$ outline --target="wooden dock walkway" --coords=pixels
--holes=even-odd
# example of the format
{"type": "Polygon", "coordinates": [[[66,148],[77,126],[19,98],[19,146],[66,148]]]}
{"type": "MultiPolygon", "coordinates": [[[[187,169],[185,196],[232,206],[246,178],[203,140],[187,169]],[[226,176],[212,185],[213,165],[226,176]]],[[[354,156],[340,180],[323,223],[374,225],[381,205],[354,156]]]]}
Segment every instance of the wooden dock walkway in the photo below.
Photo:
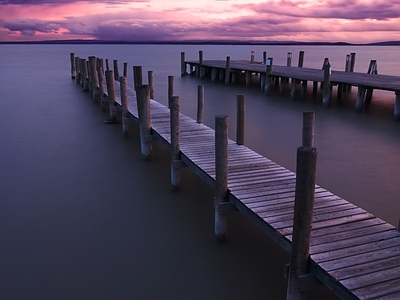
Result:
{"type": "MultiPolygon", "coordinates": [[[[308,268],[309,274],[299,280],[299,290],[306,290],[318,284],[324,284],[342,299],[400,299],[400,232],[393,226],[321,187],[316,185],[310,249],[310,256],[308,268]]],[[[296,174],[275,163],[243,145],[239,145],[234,141],[228,139],[228,193],[226,200],[256,224],[285,250],[290,253],[292,249],[293,219],[296,182],[296,174]]],[[[212,186],[216,185],[215,149],[216,145],[214,130],[180,113],[180,152],[179,159],[181,163],[189,167],[200,177],[212,186]]],[[[150,100],[151,124],[151,138],[147,137],[148,142],[155,138],[171,148],[170,109],[154,100],[150,100]]],[[[128,119],[139,123],[139,114],[135,90],[127,88],[129,112],[123,117],[122,124],[128,119]]],[[[124,104],[121,95],[119,82],[115,80],[115,91],[118,109],[122,111],[124,104]]]]}
{"type": "Polygon", "coordinates": [[[400,76],[392,76],[377,74],[371,74],[355,72],[350,72],[330,70],[330,64],[328,79],[323,69],[317,69],[298,67],[272,65],[273,61],[270,57],[268,66],[262,62],[254,62],[243,60],[239,60],[231,61],[230,59],[222,60],[192,60],[188,61],[184,60],[184,54],[182,54],[182,75],[186,74],[187,65],[189,65],[189,74],[196,74],[202,77],[211,77],[213,81],[223,81],[227,83],[237,82],[240,74],[246,74],[246,85],[250,86],[250,78],[253,73],[259,75],[261,89],[268,93],[270,85],[265,83],[274,79],[283,95],[289,78],[293,79],[290,88],[290,97],[295,99],[297,86],[301,84],[301,98],[304,100],[307,88],[307,82],[313,82],[313,95],[316,96],[318,83],[323,83],[328,80],[330,88],[325,91],[326,95],[323,96],[323,104],[329,107],[331,99],[333,86],[337,86],[337,98],[341,99],[344,89],[349,86],[354,86],[358,88],[358,92],[355,110],[359,112],[366,106],[370,104],[373,90],[381,90],[395,92],[394,103],[394,120],[400,120],[400,76]],[[266,69],[270,67],[269,71],[266,69]]]}

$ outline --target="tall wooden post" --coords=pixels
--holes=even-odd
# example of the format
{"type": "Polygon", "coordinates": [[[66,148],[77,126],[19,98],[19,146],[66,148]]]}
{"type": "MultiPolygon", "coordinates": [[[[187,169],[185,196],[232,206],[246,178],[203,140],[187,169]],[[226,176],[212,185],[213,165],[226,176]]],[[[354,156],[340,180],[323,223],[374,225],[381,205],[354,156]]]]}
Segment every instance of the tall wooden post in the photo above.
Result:
{"type": "Polygon", "coordinates": [[[108,98],[108,109],[110,117],[110,119],[105,121],[108,122],[115,122],[117,121],[116,108],[116,94],[114,80],[114,75],[112,70],[109,70],[105,72],[106,77],[106,81],[108,98]]]}
{"type": "Polygon", "coordinates": [[[236,139],[236,143],[239,145],[244,145],[245,135],[245,128],[246,108],[246,100],[245,95],[237,95],[236,99],[237,101],[237,124],[236,139]]]}
{"type": "Polygon", "coordinates": [[[173,75],[169,75],[168,78],[168,107],[170,107],[170,100],[172,96],[173,98],[174,92],[174,77],[173,75]]]}
{"type": "Polygon", "coordinates": [[[127,82],[127,77],[125,76],[121,76],[120,79],[120,84],[121,104],[122,110],[121,115],[122,125],[122,129],[124,136],[124,137],[128,137],[130,119],[128,119],[128,115],[129,111],[128,107],[128,103],[127,82]]]}
{"type": "Polygon", "coordinates": [[[303,112],[303,117],[302,138],[302,146],[310,148],[314,146],[314,131],[315,117],[315,113],[313,112],[303,112]]]}
{"type": "Polygon", "coordinates": [[[127,78],[128,74],[128,63],[125,62],[124,64],[123,73],[123,77],[127,78]]]}
{"type": "Polygon", "coordinates": [[[254,63],[255,61],[255,51],[251,51],[251,56],[250,63],[254,63]]]}
{"type": "Polygon", "coordinates": [[[245,72],[246,78],[246,87],[250,87],[251,81],[251,71],[247,71],[245,72]]]}
{"type": "Polygon", "coordinates": [[[223,202],[227,202],[228,184],[228,116],[216,116],[215,121],[215,157],[216,171],[215,194],[214,200],[215,218],[215,234],[217,241],[223,242],[226,238],[227,228],[227,217],[226,213],[222,212],[219,205],[223,202]]]}
{"type": "Polygon", "coordinates": [[[80,62],[80,58],[76,56],[75,55],[75,59],[76,75],[75,82],[76,84],[80,84],[81,78],[80,62]]]}
{"type": "Polygon", "coordinates": [[[113,60],[114,77],[114,80],[118,81],[120,76],[119,74],[118,65],[118,60],[113,60]]]}
{"type": "Polygon", "coordinates": [[[148,83],[150,90],[150,99],[154,99],[154,80],[153,71],[148,71],[148,83]]]}
{"type": "Polygon", "coordinates": [[[142,70],[142,66],[133,66],[134,85],[135,92],[137,88],[137,87],[143,85],[142,70]]]}
{"type": "Polygon", "coordinates": [[[185,76],[187,74],[186,69],[185,54],[185,52],[181,52],[181,76],[185,76]]]}
{"type": "Polygon", "coordinates": [[[106,71],[110,70],[109,64],[109,60],[107,59],[105,60],[106,66],[106,71]]]}
{"type": "Polygon", "coordinates": [[[76,72],[75,57],[75,53],[70,53],[70,57],[71,69],[71,78],[74,79],[76,78],[76,72]]]}
{"type": "Polygon", "coordinates": [[[137,86],[136,92],[137,98],[138,116],[139,118],[140,136],[141,151],[142,157],[146,160],[151,160],[153,155],[152,139],[151,132],[151,127],[150,104],[150,93],[148,85],[137,86]]]}
{"type": "Polygon", "coordinates": [[[328,58],[325,58],[324,71],[323,93],[323,104],[324,106],[328,106],[330,105],[331,95],[331,85],[330,81],[331,73],[331,66],[328,58]]]}
{"type": "Polygon", "coordinates": [[[198,75],[201,79],[202,78],[204,77],[203,62],[203,51],[199,51],[199,68],[198,75]]]}
{"type": "Polygon", "coordinates": [[[362,110],[365,98],[366,91],[366,87],[364,86],[358,86],[358,90],[356,102],[356,106],[355,108],[356,112],[361,112],[362,110]]]}
{"type": "Polygon", "coordinates": [[[307,89],[307,84],[308,84],[307,80],[303,80],[301,86],[301,100],[303,100],[304,101],[306,97],[307,89]]]}
{"type": "Polygon", "coordinates": [[[202,124],[204,121],[204,86],[202,85],[198,85],[198,92],[197,111],[197,123],[202,124]]]}
{"type": "Polygon", "coordinates": [[[89,87],[88,74],[88,70],[87,66],[86,59],[81,59],[81,65],[82,71],[81,69],[82,78],[82,82],[81,84],[83,88],[84,93],[85,92],[89,92],[89,87]]]}
{"type": "Polygon", "coordinates": [[[105,92],[104,87],[104,74],[103,59],[98,59],[97,62],[97,73],[99,89],[98,90],[98,94],[100,101],[100,103],[103,109],[103,111],[105,111],[104,104],[104,96],[105,92]]]}
{"type": "Polygon", "coordinates": [[[263,64],[266,64],[267,62],[267,53],[265,50],[263,53],[263,64]]]}
{"type": "Polygon", "coordinates": [[[98,82],[97,63],[97,58],[94,56],[90,56],[89,59],[91,83],[91,85],[90,89],[92,94],[92,98],[94,99],[96,103],[99,102],[100,98],[99,100],[98,86],[98,82]]]}
{"type": "Polygon", "coordinates": [[[304,51],[299,51],[299,55],[298,66],[300,68],[302,68],[304,63],[304,51]]]}
{"type": "Polygon", "coordinates": [[[229,84],[230,80],[230,56],[227,56],[226,59],[225,77],[225,84],[229,84]]]}
{"type": "Polygon", "coordinates": [[[292,57],[292,52],[288,52],[287,55],[287,66],[290,67],[291,67],[292,57]]]}
{"type": "Polygon", "coordinates": [[[305,299],[305,293],[297,288],[300,275],[308,274],[309,253],[311,237],[316,176],[317,151],[313,146],[314,120],[314,112],[307,112],[303,114],[303,125],[302,146],[297,149],[296,185],[295,190],[295,197],[293,225],[292,246],[290,258],[290,262],[287,292],[287,300],[296,300],[305,299]]]}
{"type": "Polygon", "coordinates": [[[170,99],[170,121],[171,143],[171,151],[172,155],[171,166],[171,183],[173,191],[179,191],[180,175],[179,165],[180,163],[180,120],[179,115],[180,107],[179,96],[172,96],[170,99]]]}
{"type": "Polygon", "coordinates": [[[270,74],[272,73],[273,67],[273,58],[268,58],[266,62],[267,67],[266,68],[265,86],[265,92],[268,96],[270,94],[271,84],[271,78],[270,74]]]}

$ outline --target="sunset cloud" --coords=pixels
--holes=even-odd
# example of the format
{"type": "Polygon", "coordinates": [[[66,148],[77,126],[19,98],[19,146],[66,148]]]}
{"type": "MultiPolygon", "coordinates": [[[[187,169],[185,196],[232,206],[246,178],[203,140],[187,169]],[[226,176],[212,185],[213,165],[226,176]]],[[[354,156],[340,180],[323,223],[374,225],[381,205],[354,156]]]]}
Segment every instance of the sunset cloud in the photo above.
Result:
{"type": "Polygon", "coordinates": [[[41,0],[0,0],[0,40],[71,39],[81,38],[86,39],[137,41],[206,40],[274,41],[320,41],[369,42],[389,40],[400,40],[400,5],[398,0],[378,0],[373,2],[369,0],[319,0],[315,1],[305,0],[252,0],[220,1],[212,0],[196,1],[176,0],[172,1],[156,0],[127,1],[121,0],[97,1],[81,1],[63,0],[59,1],[41,0]]]}

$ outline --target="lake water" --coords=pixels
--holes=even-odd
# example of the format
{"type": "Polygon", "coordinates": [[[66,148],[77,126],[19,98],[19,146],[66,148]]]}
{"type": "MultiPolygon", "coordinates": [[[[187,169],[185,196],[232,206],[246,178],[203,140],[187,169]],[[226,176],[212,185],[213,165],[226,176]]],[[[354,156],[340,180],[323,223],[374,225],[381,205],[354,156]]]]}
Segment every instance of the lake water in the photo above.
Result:
{"type": "MultiPolygon", "coordinates": [[[[357,52],[355,71],[366,72],[371,59],[377,59],[379,74],[400,76],[398,47],[324,46],[205,46],[183,45],[0,45],[0,100],[3,108],[0,123],[0,223],[0,299],[285,299],[286,282],[283,278],[283,266],[290,258],[262,232],[239,213],[229,215],[228,242],[222,245],[215,243],[213,233],[213,190],[187,169],[183,170],[182,190],[178,193],[171,192],[169,181],[169,152],[161,145],[156,145],[154,162],[143,162],[140,156],[137,131],[132,139],[123,139],[119,126],[108,126],[103,123],[106,116],[70,78],[69,52],[75,52],[78,57],[96,56],[110,59],[128,63],[132,87],[132,65],[142,65],[144,71],[153,70],[155,81],[155,100],[167,104],[167,76],[175,75],[175,94],[180,96],[182,113],[196,117],[197,84],[205,85],[205,123],[213,128],[215,114],[230,115],[230,138],[235,137],[236,94],[245,94],[247,103],[246,145],[291,170],[295,169],[296,148],[301,144],[302,111],[316,112],[315,145],[318,149],[317,184],[397,226],[400,215],[400,186],[398,176],[400,172],[400,123],[392,121],[394,92],[375,91],[370,109],[359,114],[354,112],[355,87],[339,104],[334,97],[331,108],[323,108],[319,101],[293,101],[275,91],[267,97],[256,87],[228,86],[188,76],[180,77],[180,52],[184,50],[187,59],[197,59],[199,50],[204,50],[204,59],[250,59],[250,51],[256,51],[256,59],[261,60],[263,50],[279,65],[286,65],[286,52],[293,52],[292,64],[296,66],[298,50],[305,50],[304,66],[320,68],[325,57],[329,57],[333,70],[344,70],[346,54],[357,52]]],[[[331,292],[324,287],[308,292],[308,299],[335,299],[331,292]]]]}

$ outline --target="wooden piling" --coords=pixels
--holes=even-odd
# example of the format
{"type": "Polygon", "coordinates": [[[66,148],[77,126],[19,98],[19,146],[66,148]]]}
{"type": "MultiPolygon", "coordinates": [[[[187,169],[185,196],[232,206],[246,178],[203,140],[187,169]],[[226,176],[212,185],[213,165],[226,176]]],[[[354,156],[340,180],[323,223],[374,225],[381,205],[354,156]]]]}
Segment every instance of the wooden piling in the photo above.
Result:
{"type": "Polygon", "coordinates": [[[287,55],[287,66],[290,67],[291,67],[292,57],[292,52],[288,52],[287,55]]]}
{"type": "Polygon", "coordinates": [[[137,87],[143,85],[142,70],[142,66],[133,66],[134,85],[135,92],[137,88],[137,87]]]}
{"type": "Polygon", "coordinates": [[[170,101],[171,97],[175,96],[174,95],[174,77],[173,75],[169,75],[168,78],[168,107],[170,107],[170,101]]]}
{"type": "Polygon", "coordinates": [[[301,100],[303,100],[304,101],[306,97],[307,90],[307,86],[308,84],[307,80],[303,80],[301,86],[301,100]]]}
{"type": "Polygon", "coordinates": [[[185,52],[181,52],[181,76],[185,76],[187,74],[186,69],[185,54],[185,52]]]}
{"type": "Polygon", "coordinates": [[[128,63],[125,62],[124,65],[123,71],[123,75],[126,79],[128,75],[128,63]]]}
{"type": "Polygon", "coordinates": [[[266,72],[264,88],[265,93],[268,95],[270,94],[271,86],[271,78],[270,74],[272,73],[273,67],[273,58],[268,58],[266,62],[267,67],[266,68],[266,72]]]}
{"type": "Polygon", "coordinates": [[[251,51],[251,54],[250,63],[254,63],[255,61],[255,51],[251,51]]]}
{"type": "Polygon", "coordinates": [[[296,94],[297,80],[293,78],[292,79],[291,84],[290,97],[293,101],[295,98],[296,94]]]}
{"type": "MultiPolygon", "coordinates": [[[[378,74],[377,63],[377,61],[375,60],[371,60],[370,63],[367,73],[367,74],[376,75],[378,74]]],[[[370,104],[372,99],[373,93],[373,88],[367,88],[366,93],[365,104],[368,105],[370,104]]]]}
{"type": "Polygon", "coordinates": [[[118,81],[120,76],[119,74],[118,65],[118,60],[113,60],[113,64],[114,76],[115,81],[118,81]]]}
{"type": "Polygon", "coordinates": [[[150,99],[154,99],[154,80],[153,71],[148,71],[148,83],[150,90],[150,99]]]}
{"type": "Polygon", "coordinates": [[[304,299],[305,295],[303,291],[298,288],[299,284],[299,277],[308,273],[309,251],[310,245],[312,224],[314,201],[316,174],[317,152],[315,148],[302,146],[297,149],[296,185],[295,190],[295,200],[294,209],[293,230],[290,260],[287,293],[287,300],[304,299]]]}
{"type": "Polygon", "coordinates": [[[236,143],[239,145],[244,145],[245,135],[245,128],[246,108],[246,100],[245,95],[237,95],[236,99],[237,101],[237,122],[236,139],[236,143]]]}
{"type": "Polygon", "coordinates": [[[95,103],[98,103],[100,99],[99,100],[98,86],[99,86],[98,82],[97,63],[97,58],[94,56],[90,56],[89,59],[91,84],[90,89],[93,100],[94,98],[95,103]]]}
{"type": "Polygon", "coordinates": [[[314,146],[314,131],[315,117],[315,113],[313,112],[303,112],[303,117],[302,138],[302,146],[310,148],[314,146]]]}
{"type": "Polygon", "coordinates": [[[107,70],[105,73],[106,77],[106,81],[108,98],[108,109],[110,117],[109,121],[112,120],[117,120],[116,111],[115,109],[117,104],[116,103],[116,94],[114,80],[114,75],[112,70],[107,70]]]}
{"type": "Polygon", "coordinates": [[[263,64],[266,64],[267,62],[267,53],[265,50],[263,53],[263,64]]]}
{"type": "Polygon", "coordinates": [[[88,71],[87,66],[86,59],[81,59],[80,66],[81,64],[81,70],[82,78],[81,83],[84,92],[89,92],[89,86],[88,75],[88,71]]]}
{"type": "Polygon", "coordinates": [[[225,84],[229,84],[230,80],[230,56],[227,56],[226,59],[225,76],[225,84]]]}
{"type": "Polygon", "coordinates": [[[251,76],[252,72],[250,71],[245,71],[246,81],[246,87],[250,87],[251,81],[251,76]]]}
{"type": "Polygon", "coordinates": [[[75,53],[70,53],[70,57],[71,69],[71,79],[75,79],[76,77],[76,70],[75,57],[75,53]]]}
{"type": "Polygon", "coordinates": [[[98,90],[98,94],[101,106],[103,107],[103,111],[105,111],[104,106],[104,96],[105,92],[104,87],[104,74],[103,59],[98,59],[97,62],[97,68],[98,86],[99,84],[98,90]]]}
{"type": "Polygon", "coordinates": [[[75,59],[76,75],[75,82],[76,84],[80,84],[81,79],[80,66],[80,58],[76,56],[75,55],[75,59]]]}
{"type": "Polygon", "coordinates": [[[180,142],[180,120],[179,116],[180,106],[179,96],[172,96],[170,99],[170,121],[171,143],[171,151],[172,155],[171,164],[171,183],[173,191],[179,191],[180,175],[180,142]]]}
{"type": "Polygon", "coordinates": [[[198,85],[198,92],[197,111],[197,123],[202,124],[204,121],[204,86],[202,85],[198,85]]]}
{"type": "Polygon", "coordinates": [[[299,51],[298,67],[301,68],[303,67],[304,61],[304,51],[299,51]]]}
{"type": "Polygon", "coordinates": [[[150,90],[148,85],[137,86],[136,92],[137,98],[138,117],[139,119],[140,135],[141,153],[143,158],[146,160],[152,160],[153,152],[151,131],[151,127],[150,104],[150,90]]]}
{"type": "Polygon", "coordinates": [[[356,112],[361,112],[362,110],[365,98],[366,91],[366,87],[362,86],[358,86],[358,90],[356,102],[356,106],[355,108],[356,112]]]}
{"type": "Polygon", "coordinates": [[[125,76],[121,76],[119,82],[120,80],[120,87],[121,107],[122,108],[121,112],[122,130],[124,137],[128,137],[129,131],[129,126],[130,120],[128,117],[129,111],[128,106],[128,102],[127,81],[127,77],[125,76]]]}
{"type": "Polygon", "coordinates": [[[327,107],[328,106],[330,105],[331,95],[331,90],[332,92],[330,80],[331,74],[331,66],[328,58],[325,58],[324,69],[324,73],[323,92],[323,105],[327,107]]]}
{"type": "Polygon", "coordinates": [[[202,78],[204,77],[203,62],[203,51],[200,50],[199,53],[199,66],[198,75],[201,79],[202,78]]]}
{"type": "Polygon", "coordinates": [[[215,167],[216,171],[215,192],[214,202],[215,216],[215,234],[217,241],[221,242],[225,241],[227,232],[227,217],[226,212],[222,212],[219,205],[222,203],[227,201],[228,185],[228,116],[221,115],[215,117],[215,167]]]}
{"type": "Polygon", "coordinates": [[[109,60],[107,59],[105,60],[106,64],[106,71],[110,70],[109,64],[109,60]]]}

